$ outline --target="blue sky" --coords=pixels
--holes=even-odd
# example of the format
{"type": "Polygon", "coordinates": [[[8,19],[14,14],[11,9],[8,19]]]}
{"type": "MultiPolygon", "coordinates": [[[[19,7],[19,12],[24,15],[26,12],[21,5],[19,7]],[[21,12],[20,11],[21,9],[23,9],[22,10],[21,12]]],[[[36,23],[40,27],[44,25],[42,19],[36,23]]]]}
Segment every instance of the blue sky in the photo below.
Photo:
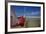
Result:
{"type": "Polygon", "coordinates": [[[30,6],[19,6],[11,5],[11,11],[14,11],[17,17],[18,16],[24,16],[25,13],[25,16],[40,16],[40,7],[30,6]]]}

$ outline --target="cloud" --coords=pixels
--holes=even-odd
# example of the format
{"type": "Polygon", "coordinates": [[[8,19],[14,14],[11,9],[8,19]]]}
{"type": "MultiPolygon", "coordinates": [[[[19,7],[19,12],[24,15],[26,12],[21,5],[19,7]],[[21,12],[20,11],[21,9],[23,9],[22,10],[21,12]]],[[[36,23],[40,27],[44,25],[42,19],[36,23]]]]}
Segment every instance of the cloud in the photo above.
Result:
{"type": "Polygon", "coordinates": [[[34,12],[28,13],[24,13],[28,16],[32,16],[39,15],[41,13],[38,11],[34,12]]]}
{"type": "Polygon", "coordinates": [[[38,11],[34,12],[32,12],[31,15],[39,15],[41,13],[38,11]]]}

